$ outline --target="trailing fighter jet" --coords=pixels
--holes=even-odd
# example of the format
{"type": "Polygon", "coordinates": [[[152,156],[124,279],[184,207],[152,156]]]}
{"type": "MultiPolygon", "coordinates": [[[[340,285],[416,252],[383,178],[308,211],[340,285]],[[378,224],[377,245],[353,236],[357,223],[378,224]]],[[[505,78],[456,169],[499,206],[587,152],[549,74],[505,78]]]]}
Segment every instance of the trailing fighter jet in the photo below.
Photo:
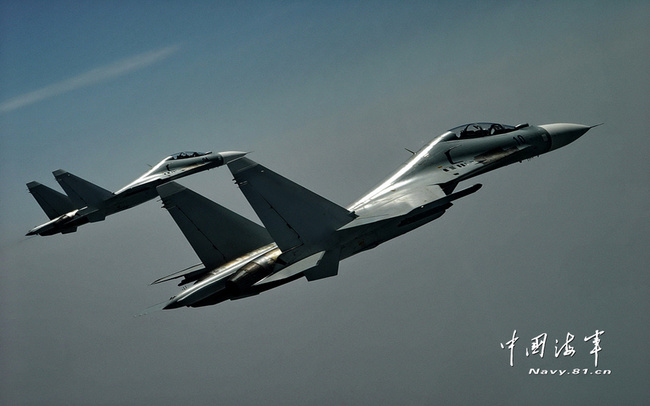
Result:
{"type": "Polygon", "coordinates": [[[61,169],[52,172],[66,194],[61,193],[37,182],[28,182],[27,187],[51,221],[28,230],[27,236],[38,234],[42,236],[75,232],[79,226],[89,222],[103,221],[106,216],[125,210],[157,197],[156,187],[172,180],[223,165],[234,159],[244,156],[244,152],[230,151],[217,153],[182,152],[166,157],[144,174],[123,188],[113,193],[61,169]]]}
{"type": "Polygon", "coordinates": [[[312,281],[337,275],[339,261],[410,231],[442,216],[455,200],[479,191],[481,183],[455,192],[460,182],[492,170],[546,153],[571,143],[593,127],[561,123],[536,126],[525,124],[514,126],[491,123],[474,123],[454,128],[434,139],[417,152],[393,174],[346,209],[298,185],[246,157],[232,160],[227,164],[237,184],[265,227],[263,227],[173,182],[167,183],[156,188],[165,206],[203,263],[154,281],[158,283],[184,277],[179,285],[193,283],[168,301],[149,310],[212,305],[226,300],[247,297],[303,277],[312,281]]]}

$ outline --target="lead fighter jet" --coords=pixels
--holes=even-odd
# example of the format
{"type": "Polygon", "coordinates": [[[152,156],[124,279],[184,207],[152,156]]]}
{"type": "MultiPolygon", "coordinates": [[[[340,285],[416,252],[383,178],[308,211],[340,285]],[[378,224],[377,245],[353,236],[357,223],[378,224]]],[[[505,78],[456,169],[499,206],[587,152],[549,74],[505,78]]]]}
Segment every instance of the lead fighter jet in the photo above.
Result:
{"type": "Polygon", "coordinates": [[[561,123],[536,126],[524,125],[512,126],[490,123],[474,123],[453,128],[428,143],[388,178],[346,209],[302,187],[245,157],[229,161],[228,166],[237,184],[265,227],[259,225],[173,182],[157,187],[163,203],[203,263],[154,281],[158,283],[182,277],[180,285],[193,283],[166,302],[152,308],[174,309],[185,306],[198,307],[254,295],[304,276],[308,282],[337,275],[339,261],[405,233],[442,216],[455,200],[476,192],[480,188],[479,184],[454,192],[460,182],[492,170],[546,153],[571,143],[593,127],[561,123]]]}
{"type": "Polygon", "coordinates": [[[107,216],[133,207],[157,197],[156,187],[172,180],[223,165],[234,159],[244,156],[245,152],[229,151],[215,154],[211,152],[182,152],[166,157],[143,175],[121,189],[113,193],[61,169],[54,171],[53,175],[66,193],[61,193],[37,182],[28,182],[27,187],[51,221],[28,230],[27,236],[38,234],[42,236],[75,232],[78,226],[91,222],[103,221],[107,216]]]}

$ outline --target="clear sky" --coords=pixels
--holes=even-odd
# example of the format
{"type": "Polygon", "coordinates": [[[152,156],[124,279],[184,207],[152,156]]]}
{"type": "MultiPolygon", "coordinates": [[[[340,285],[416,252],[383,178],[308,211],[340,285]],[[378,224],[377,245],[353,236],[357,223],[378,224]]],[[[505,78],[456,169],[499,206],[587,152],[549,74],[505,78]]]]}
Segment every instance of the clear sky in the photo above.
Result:
{"type": "MultiPolygon", "coordinates": [[[[649,237],[650,215],[649,137],[650,5],[647,1],[523,2],[379,2],[33,1],[0,1],[0,404],[51,404],[222,404],[273,405],[308,404],[645,404],[650,397],[649,237]],[[132,316],[178,292],[175,284],[148,286],[151,281],[199,261],[169,215],[155,200],[68,235],[26,238],[24,232],[47,219],[24,185],[32,179],[59,189],[50,172],[62,168],[111,190],[118,190],[167,155],[184,150],[247,150],[251,158],[343,206],[351,203],[408,158],[409,152],[450,128],[472,121],[543,124],[556,122],[605,123],[564,149],[481,176],[482,190],[457,202],[442,218],[396,240],[342,262],[338,277],[311,283],[300,280],[255,297],[206,308],[165,311],[138,318],[132,316]],[[611,369],[609,376],[529,375],[531,370],[611,369]],[[524,355],[533,337],[547,333],[546,355],[524,355]],[[554,355],[569,333],[574,335],[575,356],[554,355]],[[603,329],[597,369],[588,335],[603,329]],[[517,329],[513,368],[505,344],[517,329]]],[[[184,185],[254,220],[255,216],[224,167],[181,180],[184,185]]]]}

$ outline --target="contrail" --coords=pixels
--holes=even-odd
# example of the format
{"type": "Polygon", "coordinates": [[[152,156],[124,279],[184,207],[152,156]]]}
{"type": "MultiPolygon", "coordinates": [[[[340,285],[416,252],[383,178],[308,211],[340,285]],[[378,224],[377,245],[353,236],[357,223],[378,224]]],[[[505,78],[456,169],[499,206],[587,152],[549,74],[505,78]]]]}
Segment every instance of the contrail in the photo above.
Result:
{"type": "Polygon", "coordinates": [[[167,58],[179,50],[179,46],[173,45],[157,50],[144,53],[118,61],[112,64],[93,69],[77,76],[49,85],[34,91],[23,94],[8,100],[0,104],[0,113],[5,113],[43,100],[58,95],[120,76],[142,68],[167,58]]]}

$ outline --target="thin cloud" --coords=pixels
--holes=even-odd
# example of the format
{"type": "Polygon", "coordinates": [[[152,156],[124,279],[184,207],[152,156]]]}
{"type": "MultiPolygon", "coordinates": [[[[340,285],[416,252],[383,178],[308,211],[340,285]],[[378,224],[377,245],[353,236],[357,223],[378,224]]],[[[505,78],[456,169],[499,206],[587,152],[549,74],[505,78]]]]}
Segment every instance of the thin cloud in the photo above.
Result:
{"type": "Polygon", "coordinates": [[[23,94],[8,100],[0,104],[0,113],[5,113],[43,100],[52,97],[114,78],[127,74],[131,72],[145,67],[167,58],[179,50],[179,46],[175,45],[144,53],[125,59],[116,62],[112,64],[93,69],[77,76],[49,85],[37,90],[23,94]]]}

